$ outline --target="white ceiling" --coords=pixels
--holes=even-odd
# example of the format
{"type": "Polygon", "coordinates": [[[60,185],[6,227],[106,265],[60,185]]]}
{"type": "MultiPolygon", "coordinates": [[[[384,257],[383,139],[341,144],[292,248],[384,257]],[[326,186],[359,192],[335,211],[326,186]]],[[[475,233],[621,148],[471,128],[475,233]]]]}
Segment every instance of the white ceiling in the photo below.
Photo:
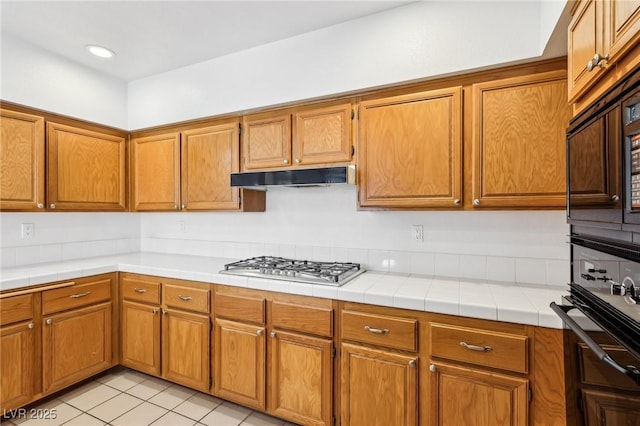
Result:
{"type": "Polygon", "coordinates": [[[260,45],[294,36],[407,4],[412,2],[399,0],[379,1],[350,0],[346,1],[213,1],[180,0],[176,1],[62,1],[0,0],[1,31],[24,40],[56,54],[122,80],[129,81],[178,68],[260,45]],[[109,60],[93,57],[84,47],[88,44],[99,44],[116,52],[116,57],[109,60]]]}

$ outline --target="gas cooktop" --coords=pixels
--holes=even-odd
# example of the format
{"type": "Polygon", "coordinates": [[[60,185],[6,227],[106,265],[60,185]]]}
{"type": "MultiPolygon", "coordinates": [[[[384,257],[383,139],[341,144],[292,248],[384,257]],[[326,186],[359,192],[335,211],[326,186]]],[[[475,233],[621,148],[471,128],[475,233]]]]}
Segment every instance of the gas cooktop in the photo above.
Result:
{"type": "Polygon", "coordinates": [[[326,285],[340,286],[364,272],[359,263],[339,262],[325,262],[291,259],[269,256],[259,256],[227,264],[220,273],[243,276],[276,279],[326,285]]]}

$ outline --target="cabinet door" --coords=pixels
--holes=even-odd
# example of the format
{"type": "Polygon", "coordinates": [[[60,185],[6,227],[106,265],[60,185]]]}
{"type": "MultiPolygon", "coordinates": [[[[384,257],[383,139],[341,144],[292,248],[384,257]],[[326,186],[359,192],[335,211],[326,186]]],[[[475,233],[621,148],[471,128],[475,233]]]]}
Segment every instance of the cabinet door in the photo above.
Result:
{"type": "Polygon", "coordinates": [[[178,382],[195,389],[206,391],[210,390],[210,348],[210,320],[209,316],[193,314],[175,310],[163,310],[162,321],[162,363],[163,377],[178,382]]]}
{"type": "Polygon", "coordinates": [[[353,111],[351,103],[300,111],[296,112],[294,116],[293,141],[293,149],[294,163],[302,166],[332,163],[345,163],[351,161],[352,151],[352,127],[353,111]]]}
{"type": "Polygon", "coordinates": [[[541,74],[492,81],[473,85],[474,106],[473,111],[473,207],[564,207],[566,202],[566,129],[572,114],[566,99],[565,71],[555,71],[541,74]]]}
{"type": "Polygon", "coordinates": [[[112,366],[112,353],[111,344],[112,332],[112,303],[105,303],[99,305],[73,310],[43,318],[43,391],[47,393],[57,390],[95,374],[112,366]]]}
{"type": "Polygon", "coordinates": [[[342,343],[341,365],[342,373],[341,387],[342,403],[341,414],[343,424],[357,426],[363,425],[374,426],[386,426],[390,425],[405,426],[417,424],[418,400],[417,393],[418,373],[417,362],[414,357],[342,343]]]}
{"type": "Polygon", "coordinates": [[[362,102],[360,106],[360,139],[358,159],[360,184],[359,193],[359,206],[368,207],[416,208],[441,207],[454,208],[461,205],[462,141],[462,91],[460,87],[362,102]]]}
{"type": "Polygon", "coordinates": [[[605,49],[603,36],[604,12],[604,2],[595,0],[581,0],[579,6],[575,11],[568,30],[568,98],[570,102],[574,102],[603,74],[606,67],[593,66],[590,71],[587,66],[596,53],[603,56],[609,53],[605,49]]]}
{"type": "Polygon", "coordinates": [[[139,211],[170,210],[178,210],[180,206],[180,134],[176,133],[166,134],[132,139],[132,199],[134,210],[139,211]]]}
{"type": "Polygon", "coordinates": [[[160,310],[158,306],[147,305],[128,301],[122,301],[121,334],[122,355],[121,364],[134,369],[150,374],[158,376],[161,374],[160,356],[160,310]]]}
{"type": "Polygon", "coordinates": [[[608,2],[610,8],[609,19],[609,32],[610,44],[609,55],[613,58],[617,58],[625,54],[633,44],[640,40],[640,0],[618,0],[608,2]]]}
{"type": "Polygon", "coordinates": [[[34,322],[29,322],[9,326],[5,326],[0,329],[0,376],[1,380],[0,395],[0,408],[8,410],[17,408],[29,402],[34,394],[35,335],[34,322]]]}
{"type": "Polygon", "coordinates": [[[332,413],[332,393],[333,361],[332,352],[333,346],[331,340],[311,337],[279,331],[272,331],[270,335],[270,366],[268,380],[270,392],[270,404],[269,411],[277,416],[285,418],[297,423],[308,425],[331,425],[332,413]]]}
{"type": "Polygon", "coordinates": [[[182,132],[182,166],[181,173],[182,195],[182,209],[194,210],[239,209],[238,188],[230,188],[230,174],[239,171],[239,122],[233,122],[228,124],[186,131],[182,132]]]}
{"type": "Polygon", "coordinates": [[[582,395],[584,406],[584,422],[585,426],[614,426],[618,425],[631,426],[640,426],[640,397],[630,395],[618,394],[588,390],[583,390],[582,395]]]}
{"type": "Polygon", "coordinates": [[[0,111],[0,210],[36,210],[44,208],[45,198],[45,155],[44,118],[37,116],[1,109],[0,111]]]}
{"type": "Polygon", "coordinates": [[[126,178],[125,174],[126,152],[126,141],[124,137],[111,135],[50,122],[47,125],[47,190],[49,208],[76,210],[105,210],[124,211],[126,207],[126,178]]]}
{"type": "Polygon", "coordinates": [[[528,424],[528,392],[529,384],[527,379],[437,363],[430,366],[431,374],[431,426],[455,426],[464,425],[487,426],[524,426],[528,424]]]}
{"type": "Polygon", "coordinates": [[[214,384],[215,394],[222,398],[231,400],[249,407],[265,410],[266,406],[265,393],[265,360],[266,356],[265,345],[265,327],[216,318],[215,325],[214,363],[215,367],[214,384]]]}
{"type": "Polygon", "coordinates": [[[276,115],[270,113],[254,116],[244,117],[243,122],[242,145],[243,167],[244,170],[280,167],[285,167],[291,165],[291,114],[280,114],[276,115]]]}

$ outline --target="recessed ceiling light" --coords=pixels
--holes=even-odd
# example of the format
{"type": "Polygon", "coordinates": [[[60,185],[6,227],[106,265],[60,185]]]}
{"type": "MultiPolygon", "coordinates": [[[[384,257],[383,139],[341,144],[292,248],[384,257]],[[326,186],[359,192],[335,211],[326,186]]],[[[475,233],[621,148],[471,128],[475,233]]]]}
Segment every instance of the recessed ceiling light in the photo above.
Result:
{"type": "Polygon", "coordinates": [[[96,56],[103,58],[111,58],[115,56],[115,52],[107,48],[101,46],[95,45],[86,45],[88,46],[84,46],[89,50],[89,52],[96,56]]]}

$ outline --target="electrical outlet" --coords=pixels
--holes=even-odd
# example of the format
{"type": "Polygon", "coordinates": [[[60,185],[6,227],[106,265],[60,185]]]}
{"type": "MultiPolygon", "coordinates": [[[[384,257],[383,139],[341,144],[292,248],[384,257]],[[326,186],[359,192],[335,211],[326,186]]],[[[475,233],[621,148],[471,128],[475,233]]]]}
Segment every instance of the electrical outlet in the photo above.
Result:
{"type": "Polygon", "coordinates": [[[35,226],[33,223],[22,223],[21,226],[21,238],[24,239],[30,239],[34,238],[35,226]]]}
{"type": "Polygon", "coordinates": [[[423,243],[424,241],[424,232],[423,225],[412,225],[412,241],[416,243],[423,243]]]}
{"type": "Polygon", "coordinates": [[[178,221],[178,230],[180,233],[184,233],[186,232],[186,228],[185,223],[184,221],[178,221]]]}

